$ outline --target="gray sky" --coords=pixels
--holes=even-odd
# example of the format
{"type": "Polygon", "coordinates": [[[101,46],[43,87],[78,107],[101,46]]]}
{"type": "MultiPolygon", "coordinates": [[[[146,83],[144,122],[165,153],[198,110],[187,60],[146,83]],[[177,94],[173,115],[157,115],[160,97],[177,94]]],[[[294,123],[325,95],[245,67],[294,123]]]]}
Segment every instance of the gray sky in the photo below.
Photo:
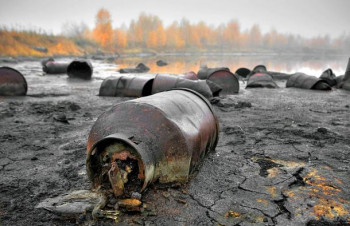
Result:
{"type": "Polygon", "coordinates": [[[286,33],[299,34],[306,37],[329,34],[332,37],[336,37],[344,33],[350,34],[350,0],[215,0],[110,0],[0,0],[0,25],[24,28],[41,28],[45,30],[56,34],[61,32],[63,23],[72,22],[78,23],[84,22],[91,28],[94,26],[96,13],[102,7],[106,9],[111,13],[114,27],[120,26],[124,23],[127,27],[132,19],[137,19],[140,13],[143,12],[159,16],[166,26],[175,20],[179,20],[186,18],[193,22],[203,21],[211,25],[217,25],[221,23],[225,23],[232,19],[239,20],[242,30],[249,28],[255,23],[259,24],[263,32],[267,32],[273,28],[282,33],[286,33]]]}

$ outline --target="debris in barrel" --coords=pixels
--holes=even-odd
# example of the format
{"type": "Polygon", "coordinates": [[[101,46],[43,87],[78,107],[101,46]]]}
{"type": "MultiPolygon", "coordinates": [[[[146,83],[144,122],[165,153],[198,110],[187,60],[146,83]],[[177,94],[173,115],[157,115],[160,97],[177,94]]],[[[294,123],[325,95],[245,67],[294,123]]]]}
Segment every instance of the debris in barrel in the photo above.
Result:
{"type": "Polygon", "coordinates": [[[26,80],[22,74],[18,71],[10,67],[0,67],[0,96],[21,96],[26,95],[28,89],[26,80]]]}

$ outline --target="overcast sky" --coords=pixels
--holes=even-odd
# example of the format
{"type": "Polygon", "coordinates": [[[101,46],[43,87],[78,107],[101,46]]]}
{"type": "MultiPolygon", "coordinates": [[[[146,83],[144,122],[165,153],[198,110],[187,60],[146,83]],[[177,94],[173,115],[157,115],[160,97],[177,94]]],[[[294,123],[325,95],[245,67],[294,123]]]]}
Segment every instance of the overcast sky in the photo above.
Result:
{"type": "Polygon", "coordinates": [[[305,37],[310,37],[329,34],[332,37],[336,37],[344,33],[350,34],[350,0],[215,0],[137,0],[17,0],[0,0],[0,25],[5,25],[10,27],[31,28],[41,28],[50,33],[56,34],[61,32],[63,24],[69,22],[79,23],[84,22],[91,28],[94,26],[96,13],[101,8],[105,8],[111,13],[114,27],[120,26],[124,23],[127,27],[132,19],[137,19],[140,13],[143,12],[159,16],[163,21],[165,26],[176,20],[180,20],[186,18],[193,22],[203,21],[211,25],[217,25],[221,23],[225,23],[232,19],[235,19],[240,22],[242,30],[249,28],[255,23],[260,25],[263,32],[267,32],[273,28],[282,33],[300,34],[305,37]]]}

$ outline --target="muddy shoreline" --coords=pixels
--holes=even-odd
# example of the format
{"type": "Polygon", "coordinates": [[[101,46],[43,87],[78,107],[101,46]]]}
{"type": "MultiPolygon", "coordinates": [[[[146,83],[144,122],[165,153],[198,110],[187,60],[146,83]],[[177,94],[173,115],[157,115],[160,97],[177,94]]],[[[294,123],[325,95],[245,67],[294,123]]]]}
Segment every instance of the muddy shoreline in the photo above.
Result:
{"type": "MultiPolygon", "coordinates": [[[[339,225],[350,224],[350,139],[350,92],[342,90],[335,90],[328,92],[281,88],[277,89],[244,89],[245,85],[241,83],[240,94],[212,100],[220,125],[219,143],[215,151],[209,154],[198,172],[186,186],[177,187],[151,186],[143,196],[142,201],[148,205],[148,210],[141,213],[119,215],[119,223],[142,225],[320,225],[339,225]]],[[[93,223],[89,214],[71,217],[57,215],[45,210],[34,208],[37,204],[47,198],[80,189],[90,189],[91,185],[86,176],[85,165],[87,136],[93,124],[99,115],[117,103],[131,98],[97,97],[102,79],[95,78],[105,73],[95,69],[94,80],[86,82],[66,82],[66,76],[52,77],[42,75],[40,65],[29,62],[19,65],[28,81],[30,88],[26,97],[0,97],[0,225],[74,225],[78,224],[113,225],[112,219],[93,223]]],[[[279,86],[284,88],[284,81],[279,81],[279,86]]],[[[106,67],[100,64],[97,68],[106,67]]]]}

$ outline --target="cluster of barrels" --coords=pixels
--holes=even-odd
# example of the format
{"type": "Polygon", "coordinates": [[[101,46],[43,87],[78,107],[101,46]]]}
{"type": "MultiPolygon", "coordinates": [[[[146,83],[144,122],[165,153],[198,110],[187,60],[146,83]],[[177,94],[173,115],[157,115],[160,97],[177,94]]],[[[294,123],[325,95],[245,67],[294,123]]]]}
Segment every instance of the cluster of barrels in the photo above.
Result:
{"type": "Polygon", "coordinates": [[[348,90],[350,91],[350,58],[344,75],[337,76],[333,73],[332,69],[328,69],[323,72],[319,77],[308,75],[304,73],[285,74],[283,73],[268,71],[264,65],[258,65],[252,70],[245,68],[240,68],[234,73],[243,79],[247,80],[247,84],[246,88],[254,88],[258,87],[273,88],[278,88],[278,86],[275,82],[275,80],[287,80],[286,85],[287,88],[293,87],[296,88],[316,90],[332,90],[332,87],[348,90]]]}
{"type": "MultiPolygon", "coordinates": [[[[92,78],[93,68],[90,62],[85,60],[74,60],[68,63],[56,62],[54,59],[50,58],[41,62],[44,72],[48,74],[67,74],[70,78],[74,78],[88,80],[92,78]]],[[[27,82],[24,76],[20,72],[13,68],[9,67],[0,67],[0,96],[23,96],[27,94],[28,87],[27,82]]]]}

